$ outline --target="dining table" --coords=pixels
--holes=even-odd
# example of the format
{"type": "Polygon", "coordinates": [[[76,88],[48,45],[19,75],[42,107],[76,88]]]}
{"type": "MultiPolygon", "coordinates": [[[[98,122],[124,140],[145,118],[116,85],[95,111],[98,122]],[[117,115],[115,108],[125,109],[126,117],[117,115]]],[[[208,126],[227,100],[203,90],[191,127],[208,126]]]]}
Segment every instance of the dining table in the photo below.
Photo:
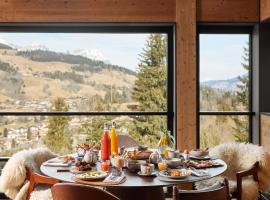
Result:
{"type": "MultiPolygon", "coordinates": [[[[221,174],[227,170],[227,164],[223,160],[217,159],[215,160],[221,164],[219,167],[207,168],[208,176],[196,176],[192,175],[181,179],[169,179],[162,177],[158,175],[149,177],[140,177],[137,173],[131,172],[124,167],[122,171],[126,178],[124,182],[114,185],[102,185],[101,187],[105,190],[110,192],[119,198],[125,200],[125,199],[130,200],[164,200],[164,193],[163,188],[184,183],[192,183],[212,178],[221,174]]],[[[64,172],[57,172],[60,167],[54,166],[48,166],[43,163],[40,168],[41,172],[45,175],[56,179],[62,182],[76,183],[75,174],[67,170],[64,172]]],[[[100,162],[97,163],[97,168],[100,168],[100,162]]],[[[87,181],[87,185],[91,185],[91,181],[87,181]]],[[[70,168],[70,165],[65,168],[70,168]]],[[[97,186],[94,183],[93,186],[97,186]]],[[[49,160],[50,162],[54,160],[49,160]]],[[[63,167],[60,168],[63,169],[63,167]]]]}

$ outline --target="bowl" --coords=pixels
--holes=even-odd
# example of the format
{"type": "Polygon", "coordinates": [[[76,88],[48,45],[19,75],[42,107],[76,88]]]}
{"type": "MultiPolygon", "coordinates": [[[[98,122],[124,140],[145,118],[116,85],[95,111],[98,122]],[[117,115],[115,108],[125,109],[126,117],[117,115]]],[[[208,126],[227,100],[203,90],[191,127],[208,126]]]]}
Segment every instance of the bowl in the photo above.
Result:
{"type": "Polygon", "coordinates": [[[196,157],[204,157],[209,155],[209,151],[207,150],[195,149],[190,151],[190,155],[196,157]]]}
{"type": "Polygon", "coordinates": [[[140,171],[140,168],[141,164],[145,164],[148,163],[144,160],[128,160],[127,162],[127,166],[128,170],[132,172],[136,172],[140,171]]]}
{"type": "Polygon", "coordinates": [[[182,163],[181,159],[177,158],[169,158],[165,160],[165,164],[166,163],[168,167],[173,169],[178,167],[182,165],[182,163]]]}

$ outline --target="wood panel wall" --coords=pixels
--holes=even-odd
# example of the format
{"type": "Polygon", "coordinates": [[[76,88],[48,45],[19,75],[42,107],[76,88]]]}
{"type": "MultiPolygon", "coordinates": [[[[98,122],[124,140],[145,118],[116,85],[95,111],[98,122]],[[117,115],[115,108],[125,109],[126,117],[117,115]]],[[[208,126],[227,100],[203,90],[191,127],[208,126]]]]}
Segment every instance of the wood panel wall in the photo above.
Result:
{"type": "Polygon", "coordinates": [[[270,114],[268,113],[266,114],[261,114],[260,119],[260,127],[261,125],[260,132],[260,145],[262,145],[269,153],[270,151],[270,147],[269,142],[270,144],[270,114]]]}
{"type": "Polygon", "coordinates": [[[196,0],[178,0],[176,6],[176,42],[177,40],[176,47],[176,68],[177,82],[176,86],[177,96],[177,132],[179,133],[177,139],[178,148],[182,149],[186,148],[188,149],[196,147],[196,0]]]}
{"type": "Polygon", "coordinates": [[[0,3],[0,21],[5,22],[78,22],[173,22],[175,19],[175,0],[2,0],[0,3]]]}
{"type": "Polygon", "coordinates": [[[270,0],[261,0],[260,7],[260,19],[261,21],[270,20],[270,0]]]}
{"type": "Polygon", "coordinates": [[[200,22],[257,22],[259,19],[259,0],[197,0],[197,20],[200,22]]]}

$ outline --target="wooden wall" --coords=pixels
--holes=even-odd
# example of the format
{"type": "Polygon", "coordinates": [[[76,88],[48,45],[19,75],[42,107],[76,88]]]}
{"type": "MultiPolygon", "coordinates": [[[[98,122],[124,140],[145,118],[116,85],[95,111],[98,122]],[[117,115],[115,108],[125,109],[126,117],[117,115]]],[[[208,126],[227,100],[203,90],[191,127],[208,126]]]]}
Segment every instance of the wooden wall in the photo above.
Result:
{"type": "Polygon", "coordinates": [[[260,11],[260,17],[261,21],[269,20],[270,18],[270,0],[261,0],[260,11]]]}
{"type": "Polygon", "coordinates": [[[197,20],[200,22],[257,22],[259,19],[259,11],[260,9],[259,4],[259,0],[197,0],[197,20]]]}
{"type": "Polygon", "coordinates": [[[188,149],[196,147],[196,0],[178,0],[176,6],[176,17],[177,27],[176,37],[177,41],[176,46],[176,61],[177,89],[176,87],[177,95],[177,130],[178,134],[177,141],[178,147],[182,150],[186,148],[188,149]]]}
{"type": "Polygon", "coordinates": [[[151,22],[153,21],[158,22],[163,21],[161,22],[167,21],[171,22],[175,20],[175,0],[2,0],[0,3],[0,21],[17,22],[33,22],[31,21],[40,22],[113,22],[151,22]]]}
{"type": "Polygon", "coordinates": [[[256,22],[259,18],[259,13],[258,0],[2,0],[0,3],[0,22],[176,22],[176,71],[177,75],[176,79],[177,95],[177,138],[179,148],[194,148],[196,145],[196,18],[198,22],[256,22]]]}

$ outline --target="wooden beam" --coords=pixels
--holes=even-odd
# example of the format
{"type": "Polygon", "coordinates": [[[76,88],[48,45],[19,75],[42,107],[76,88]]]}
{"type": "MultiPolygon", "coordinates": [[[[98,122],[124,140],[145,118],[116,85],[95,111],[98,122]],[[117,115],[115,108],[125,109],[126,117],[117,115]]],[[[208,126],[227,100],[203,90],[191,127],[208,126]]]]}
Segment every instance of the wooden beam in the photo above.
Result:
{"type": "Polygon", "coordinates": [[[270,20],[270,0],[261,0],[260,7],[260,20],[263,21],[270,20]]]}
{"type": "Polygon", "coordinates": [[[98,0],[6,0],[4,1],[0,1],[0,22],[173,22],[175,19],[175,0],[98,0]]]}
{"type": "Polygon", "coordinates": [[[196,0],[176,0],[176,67],[176,79],[177,111],[177,147],[182,150],[186,148],[189,149],[196,147],[196,0]]]}
{"type": "Polygon", "coordinates": [[[259,21],[259,0],[198,0],[197,3],[197,21],[200,22],[251,22],[255,22],[259,21]]]}

